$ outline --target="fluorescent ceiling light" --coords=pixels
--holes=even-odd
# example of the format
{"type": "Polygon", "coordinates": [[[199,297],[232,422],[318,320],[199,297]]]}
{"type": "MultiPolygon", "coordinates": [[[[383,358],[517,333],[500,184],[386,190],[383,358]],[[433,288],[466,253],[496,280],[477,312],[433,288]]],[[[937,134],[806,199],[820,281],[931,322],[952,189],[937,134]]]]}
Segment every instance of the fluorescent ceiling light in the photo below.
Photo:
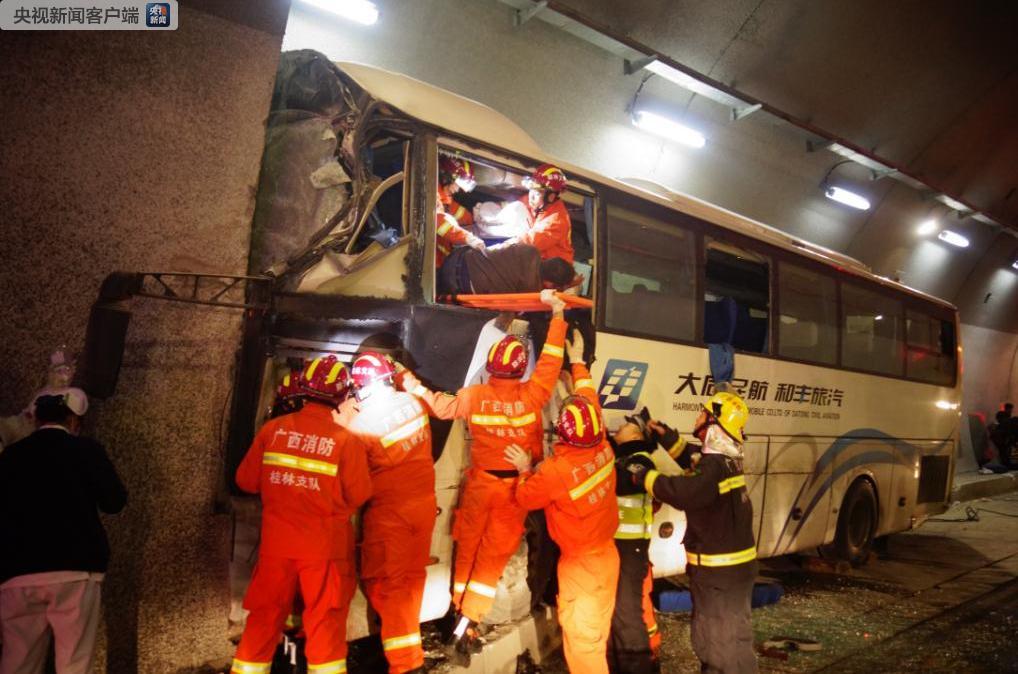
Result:
{"type": "Polygon", "coordinates": [[[871,205],[868,199],[858,194],[844,188],[833,186],[826,186],[824,195],[833,200],[853,208],[861,210],[868,210],[871,205]]]}
{"type": "Polygon", "coordinates": [[[305,4],[333,13],[344,18],[352,20],[365,25],[372,25],[377,22],[379,14],[377,7],[371,2],[367,0],[300,0],[305,4]]]}
{"type": "Polygon", "coordinates": [[[938,200],[948,206],[952,209],[963,213],[971,211],[969,207],[962,203],[946,195],[941,194],[935,197],[938,200]]]}
{"type": "Polygon", "coordinates": [[[938,238],[952,245],[963,248],[968,247],[970,241],[965,237],[950,230],[944,230],[939,233],[938,238]]]}
{"type": "Polygon", "coordinates": [[[929,235],[933,233],[937,230],[937,221],[931,218],[925,221],[918,227],[917,232],[919,236],[925,236],[929,235]]]}
{"type": "Polygon", "coordinates": [[[655,74],[680,87],[726,106],[734,108],[742,108],[750,104],[741,99],[719,90],[685,73],[659,61],[655,60],[643,67],[648,71],[655,74]]]}
{"type": "Polygon", "coordinates": [[[633,122],[635,126],[649,132],[687,145],[696,148],[704,147],[706,140],[704,136],[696,131],[665,117],[646,111],[636,111],[633,116],[633,122]]]}
{"type": "Polygon", "coordinates": [[[959,406],[957,403],[952,403],[948,401],[940,400],[935,403],[938,408],[944,410],[957,410],[959,406]]]}

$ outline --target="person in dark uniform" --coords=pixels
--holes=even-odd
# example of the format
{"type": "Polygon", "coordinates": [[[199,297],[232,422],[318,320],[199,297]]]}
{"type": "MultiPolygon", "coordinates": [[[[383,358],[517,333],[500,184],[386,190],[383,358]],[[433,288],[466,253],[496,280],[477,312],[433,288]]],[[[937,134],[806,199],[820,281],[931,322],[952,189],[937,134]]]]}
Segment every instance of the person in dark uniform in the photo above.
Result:
{"type": "Polygon", "coordinates": [[[693,605],[691,639],[694,651],[701,662],[701,672],[739,674],[757,672],[751,621],[751,596],[757,569],[755,542],[752,529],[753,514],[743,471],[743,429],[748,417],[748,409],[744,401],[734,393],[716,393],[705,405],[696,422],[694,434],[701,442],[701,458],[688,474],[669,477],[659,474],[646,456],[633,455],[622,464],[631,484],[644,487],[648,495],[686,512],[687,527],[684,539],[693,605]]]}
{"type": "MultiPolygon", "coordinates": [[[[651,674],[660,671],[651,646],[649,630],[651,626],[646,623],[644,612],[644,583],[650,571],[649,550],[653,519],[653,498],[647,494],[641,484],[634,484],[625,473],[620,473],[616,482],[619,522],[615,535],[615,543],[620,559],[620,571],[608,648],[609,669],[614,674],[651,674]]],[[[656,446],[649,425],[649,415],[644,407],[642,415],[626,416],[626,423],[609,438],[616,457],[616,470],[621,470],[628,458],[636,456],[645,457],[648,461],[656,446]]]]}

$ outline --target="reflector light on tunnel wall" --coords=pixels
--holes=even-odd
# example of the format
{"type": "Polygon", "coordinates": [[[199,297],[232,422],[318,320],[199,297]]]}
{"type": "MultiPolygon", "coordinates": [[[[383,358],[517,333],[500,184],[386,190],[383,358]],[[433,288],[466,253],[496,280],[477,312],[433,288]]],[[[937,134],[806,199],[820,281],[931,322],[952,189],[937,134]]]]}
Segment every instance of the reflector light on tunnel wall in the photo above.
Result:
{"type": "Polygon", "coordinates": [[[959,406],[957,403],[951,403],[947,401],[940,400],[936,402],[936,406],[940,409],[945,410],[957,410],[959,406]]]}
{"type": "Polygon", "coordinates": [[[633,113],[632,121],[634,125],[641,129],[668,139],[696,148],[701,148],[705,146],[706,140],[704,136],[698,132],[677,122],[657,114],[642,110],[638,110],[633,113]]]}
{"type": "Polygon", "coordinates": [[[917,234],[920,236],[927,236],[934,233],[937,229],[938,224],[936,220],[931,218],[921,223],[917,230],[917,234]]]}
{"type": "Polygon", "coordinates": [[[379,15],[377,7],[371,2],[367,0],[299,0],[303,3],[365,25],[372,25],[377,22],[379,15]]]}
{"type": "Polygon", "coordinates": [[[841,187],[833,186],[825,186],[825,196],[835,201],[856,209],[863,210],[868,210],[871,205],[868,199],[856,193],[841,187]]]}
{"type": "Polygon", "coordinates": [[[938,238],[943,241],[952,245],[963,248],[968,247],[969,241],[967,238],[957,233],[950,230],[945,230],[938,233],[938,238]]]}

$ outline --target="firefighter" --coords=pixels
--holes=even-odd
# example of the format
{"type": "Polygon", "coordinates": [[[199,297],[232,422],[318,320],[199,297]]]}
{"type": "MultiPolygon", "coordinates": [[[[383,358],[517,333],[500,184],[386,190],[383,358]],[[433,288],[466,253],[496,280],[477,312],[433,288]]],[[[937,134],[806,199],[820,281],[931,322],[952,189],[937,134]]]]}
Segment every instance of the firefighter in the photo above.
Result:
{"type": "MultiPolygon", "coordinates": [[[[640,487],[627,479],[617,479],[616,490],[619,524],[614,537],[620,560],[620,571],[614,612],[612,617],[609,662],[611,671],[620,674],[647,674],[658,671],[652,639],[657,635],[657,627],[649,595],[651,576],[649,549],[653,520],[653,499],[640,487]]],[[[648,416],[626,416],[626,421],[610,440],[614,452],[617,469],[621,470],[626,460],[633,456],[650,457],[655,448],[653,433],[648,424],[648,416]]]]}
{"type": "Polygon", "coordinates": [[[462,190],[466,192],[472,191],[476,185],[473,172],[469,162],[443,153],[439,159],[439,185],[436,206],[436,269],[442,267],[447,256],[458,246],[465,245],[482,252],[485,248],[484,242],[467,229],[473,224],[472,213],[454,199],[453,195],[462,190]]]}
{"type": "Polygon", "coordinates": [[[346,617],[355,586],[351,516],[371,495],[371,484],[364,442],[335,422],[334,414],[349,392],[349,376],[345,366],[332,355],[314,359],[301,374],[300,387],[306,400],[302,410],[268,421],[261,429],[237,471],[236,484],[246,492],[260,493],[263,505],[260,553],[243,605],[250,612],[231,670],[232,674],[269,674],[274,651],[293,603],[298,584],[306,604],[302,619],[307,636],[306,654],[309,674],[338,674],[346,671],[346,617]]]}
{"type": "Polygon", "coordinates": [[[443,212],[447,213],[452,216],[461,227],[468,228],[474,224],[472,212],[454,199],[454,195],[461,190],[468,193],[476,187],[476,180],[470,162],[447,154],[441,154],[439,158],[439,177],[438,200],[443,212]]]}
{"type": "Polygon", "coordinates": [[[275,396],[269,417],[271,419],[298,411],[303,407],[303,396],[299,384],[301,371],[291,369],[283,378],[277,387],[275,396]]]}
{"type": "Polygon", "coordinates": [[[558,565],[558,610],[563,636],[565,658],[570,671],[585,674],[605,674],[609,672],[606,652],[619,574],[619,556],[613,541],[619,522],[615,493],[616,477],[612,448],[605,441],[603,423],[593,382],[582,358],[583,340],[578,331],[568,347],[575,393],[564,401],[555,427],[559,440],[555,445],[551,457],[544,460],[532,474],[530,467],[534,456],[516,445],[506,448],[505,458],[517,468],[521,476],[515,491],[516,500],[524,508],[545,510],[550,534],[562,550],[558,565]]]}
{"type": "Polygon", "coordinates": [[[431,434],[428,416],[419,400],[410,394],[396,390],[394,382],[396,371],[393,361],[380,353],[365,352],[354,361],[351,370],[360,409],[350,429],[367,440],[373,493],[363,514],[363,541],[361,551],[361,577],[367,598],[380,617],[382,645],[392,673],[423,671],[424,658],[419,620],[430,553],[431,538],[436,518],[435,474],[431,450],[431,434]]]}
{"type": "Polygon", "coordinates": [[[634,456],[626,460],[624,467],[634,485],[642,485],[653,498],[686,511],[687,527],[684,539],[693,605],[691,640],[704,672],[744,673],[757,671],[751,623],[751,595],[756,572],[756,550],[752,527],[752,508],[747,491],[743,467],[744,426],[748,418],[748,409],[744,401],[733,392],[715,393],[704,406],[696,422],[694,434],[701,442],[701,456],[690,474],[667,477],[659,474],[646,457],[634,456]]]}
{"type": "Polygon", "coordinates": [[[493,605],[497,584],[506,564],[518,547],[523,533],[527,511],[514,500],[513,491],[520,474],[503,455],[508,444],[517,444],[536,459],[543,455],[542,409],[551,397],[562,366],[566,324],[563,318],[564,302],[550,289],[541,292],[541,300],[552,308],[553,315],[546,342],[529,381],[521,381],[528,365],[528,349],[517,337],[507,336],[490,347],[487,358],[488,382],[460,389],[456,394],[433,393],[407,372],[403,378],[403,387],[424,400],[432,415],[444,419],[461,418],[467,420],[471,436],[471,467],[467,474],[454,520],[453,538],[456,542],[453,595],[453,605],[458,614],[452,642],[459,654],[468,656],[477,646],[477,625],[493,605]]]}
{"type": "Polygon", "coordinates": [[[561,258],[571,265],[574,261],[574,252],[571,240],[571,221],[565,203],[560,197],[567,187],[567,179],[561,169],[549,164],[542,164],[528,177],[522,183],[528,188],[528,194],[522,201],[527,208],[528,232],[498,245],[502,247],[520,243],[535,246],[540,252],[542,259],[561,258]]]}

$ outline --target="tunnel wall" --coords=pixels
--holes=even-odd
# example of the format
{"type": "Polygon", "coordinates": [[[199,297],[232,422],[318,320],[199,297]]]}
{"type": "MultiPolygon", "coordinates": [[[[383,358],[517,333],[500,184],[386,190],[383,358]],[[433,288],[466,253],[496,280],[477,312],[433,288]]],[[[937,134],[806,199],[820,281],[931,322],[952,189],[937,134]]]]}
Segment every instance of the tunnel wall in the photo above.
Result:
{"type": "MultiPolygon", "coordinates": [[[[89,310],[103,278],[114,270],[246,273],[250,228],[267,114],[289,2],[262,3],[255,13],[226,1],[180,5],[179,30],[172,32],[4,32],[0,42],[0,100],[4,101],[4,131],[1,135],[0,228],[0,314],[4,315],[0,355],[5,386],[0,389],[0,413],[20,411],[44,380],[47,355],[57,343],[81,350],[89,310]]],[[[131,495],[124,513],[104,519],[111,538],[112,561],[105,583],[101,655],[95,671],[156,674],[186,672],[206,661],[226,658],[233,652],[227,636],[230,517],[215,505],[223,486],[222,449],[241,316],[238,312],[139,299],[135,300],[119,384],[111,399],[93,402],[86,430],[105,444],[131,495]]]]}

